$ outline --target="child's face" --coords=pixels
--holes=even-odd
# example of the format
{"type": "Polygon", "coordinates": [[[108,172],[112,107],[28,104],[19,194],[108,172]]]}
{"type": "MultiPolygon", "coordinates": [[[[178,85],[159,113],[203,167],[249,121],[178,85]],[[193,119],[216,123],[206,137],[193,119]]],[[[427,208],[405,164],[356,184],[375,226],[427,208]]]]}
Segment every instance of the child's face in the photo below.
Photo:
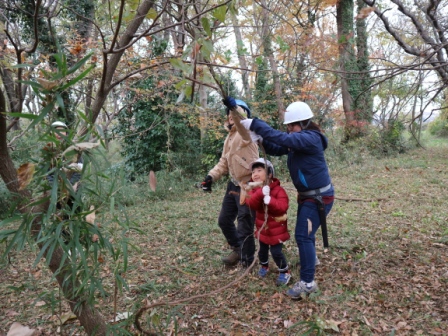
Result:
{"type": "Polygon", "coordinates": [[[262,167],[261,166],[253,168],[252,173],[252,180],[255,182],[265,182],[267,177],[266,170],[262,167]]]}

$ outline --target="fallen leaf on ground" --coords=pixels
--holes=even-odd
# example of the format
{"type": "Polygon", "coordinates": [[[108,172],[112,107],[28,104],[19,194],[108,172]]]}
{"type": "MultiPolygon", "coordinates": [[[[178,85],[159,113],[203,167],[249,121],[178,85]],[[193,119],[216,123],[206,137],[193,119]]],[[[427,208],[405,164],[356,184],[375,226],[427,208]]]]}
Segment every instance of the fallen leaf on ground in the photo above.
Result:
{"type": "Polygon", "coordinates": [[[14,322],[11,326],[6,336],[30,336],[34,333],[35,329],[31,329],[28,327],[24,326],[17,322],[14,322]]]}

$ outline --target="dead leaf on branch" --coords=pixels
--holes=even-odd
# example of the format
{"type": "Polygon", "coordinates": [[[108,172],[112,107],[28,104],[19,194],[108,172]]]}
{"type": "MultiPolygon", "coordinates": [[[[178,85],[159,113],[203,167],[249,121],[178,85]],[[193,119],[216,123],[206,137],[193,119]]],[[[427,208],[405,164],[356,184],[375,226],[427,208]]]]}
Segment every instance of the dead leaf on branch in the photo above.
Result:
{"type": "Polygon", "coordinates": [[[17,171],[19,184],[19,190],[23,190],[24,189],[28,186],[32,179],[35,171],[35,165],[32,163],[24,163],[19,167],[17,171]]]}
{"type": "Polygon", "coordinates": [[[59,85],[60,84],[56,81],[51,81],[41,78],[36,78],[36,79],[43,88],[47,90],[50,90],[59,85]]]}

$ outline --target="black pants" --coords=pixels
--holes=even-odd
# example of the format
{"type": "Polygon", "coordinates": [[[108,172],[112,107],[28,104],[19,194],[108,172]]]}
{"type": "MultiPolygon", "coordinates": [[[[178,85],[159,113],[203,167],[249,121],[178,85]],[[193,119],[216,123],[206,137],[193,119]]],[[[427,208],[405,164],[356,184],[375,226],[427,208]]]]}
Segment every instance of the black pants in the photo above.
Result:
{"type": "Polygon", "coordinates": [[[260,246],[259,253],[258,253],[260,264],[264,266],[268,266],[269,250],[270,250],[274,261],[276,264],[280,272],[286,272],[288,269],[287,261],[282,251],[283,244],[280,243],[275,245],[269,245],[259,241],[260,246]]]}
{"type": "Polygon", "coordinates": [[[248,206],[244,205],[240,205],[240,187],[231,182],[228,182],[226,193],[223,199],[221,210],[218,220],[218,223],[229,245],[233,247],[241,247],[241,261],[248,266],[253,262],[255,250],[254,230],[255,212],[250,210],[248,206]],[[235,219],[237,219],[237,226],[235,226],[235,219]]]}

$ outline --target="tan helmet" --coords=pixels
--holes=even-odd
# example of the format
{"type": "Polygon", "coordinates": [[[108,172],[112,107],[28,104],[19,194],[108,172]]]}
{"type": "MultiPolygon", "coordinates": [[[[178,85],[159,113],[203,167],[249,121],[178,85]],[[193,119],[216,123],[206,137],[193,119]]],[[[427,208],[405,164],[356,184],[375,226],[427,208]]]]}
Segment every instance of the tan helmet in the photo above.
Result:
{"type": "Polygon", "coordinates": [[[63,128],[67,129],[68,128],[66,124],[64,122],[58,121],[56,121],[52,123],[51,126],[53,128],[63,128]]]}
{"type": "Polygon", "coordinates": [[[313,117],[313,113],[307,103],[301,102],[294,102],[287,107],[284,117],[284,123],[282,124],[289,124],[295,122],[297,122],[310,119],[313,117]]]}

